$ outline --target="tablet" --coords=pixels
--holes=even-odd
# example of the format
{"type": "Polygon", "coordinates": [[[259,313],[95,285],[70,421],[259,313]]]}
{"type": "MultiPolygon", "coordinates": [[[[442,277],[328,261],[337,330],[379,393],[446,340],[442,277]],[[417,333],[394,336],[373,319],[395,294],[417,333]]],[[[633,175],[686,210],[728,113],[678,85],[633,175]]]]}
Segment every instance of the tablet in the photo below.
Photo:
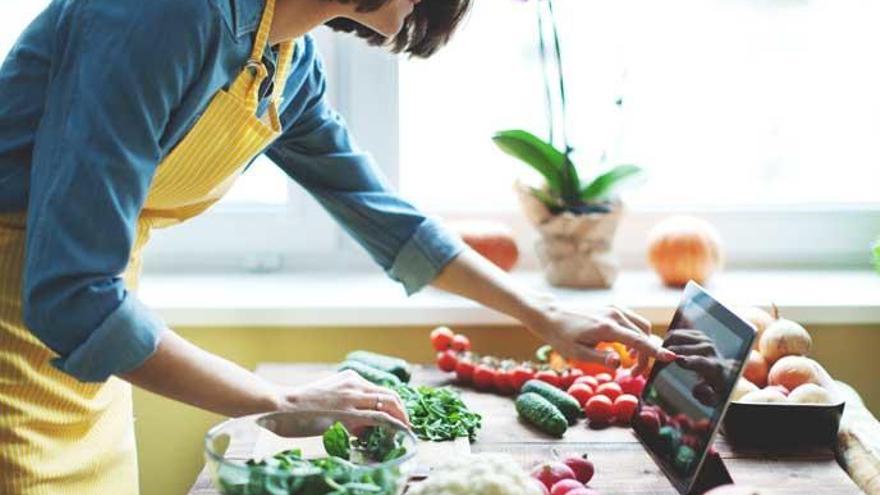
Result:
{"type": "Polygon", "coordinates": [[[733,389],[741,374],[755,337],[755,331],[751,326],[711,296],[695,282],[691,282],[685,287],[681,302],[670,325],[663,345],[680,356],[676,361],[669,363],[656,362],[646,383],[633,425],[636,434],[657,463],[680,493],[691,493],[727,406],[733,389]]]}

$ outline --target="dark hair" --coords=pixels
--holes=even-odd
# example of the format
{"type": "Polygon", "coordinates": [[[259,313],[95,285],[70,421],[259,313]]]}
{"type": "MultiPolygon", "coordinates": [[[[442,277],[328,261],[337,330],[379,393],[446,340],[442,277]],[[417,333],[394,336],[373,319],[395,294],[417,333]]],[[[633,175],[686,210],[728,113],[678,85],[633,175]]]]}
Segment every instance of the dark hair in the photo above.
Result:
{"type": "MultiPolygon", "coordinates": [[[[336,31],[351,33],[366,40],[371,45],[388,45],[393,53],[406,53],[411,56],[426,58],[430,56],[446,44],[468,11],[472,0],[422,0],[415,6],[413,11],[407,18],[400,32],[391,40],[379,33],[351,19],[339,18],[328,21],[326,25],[336,31]]],[[[390,0],[336,0],[345,3],[355,3],[357,12],[369,12],[377,10],[390,0]]]]}

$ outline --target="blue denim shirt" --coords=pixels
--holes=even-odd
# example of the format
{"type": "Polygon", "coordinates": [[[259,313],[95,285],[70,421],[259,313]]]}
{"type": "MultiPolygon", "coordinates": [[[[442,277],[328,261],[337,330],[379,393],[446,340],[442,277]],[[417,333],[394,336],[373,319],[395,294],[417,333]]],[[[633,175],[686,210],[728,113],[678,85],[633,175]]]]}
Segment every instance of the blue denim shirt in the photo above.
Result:
{"type": "MultiPolygon", "coordinates": [[[[135,234],[134,228],[158,164],[185,135],[219,89],[228,87],[248,58],[263,7],[263,0],[56,0],[25,30],[0,69],[0,212],[27,211],[27,237],[22,300],[24,321],[31,331],[59,356],[52,364],[82,381],[99,381],[137,367],[154,352],[165,323],[128,292],[120,276],[127,266],[135,234]]],[[[426,285],[464,247],[460,239],[393,192],[368,155],[356,149],[343,121],[326,102],[324,73],[312,37],[300,38],[284,93],[282,113],[283,136],[266,150],[267,155],[320,202],[327,210],[410,295],[426,285]]]]}

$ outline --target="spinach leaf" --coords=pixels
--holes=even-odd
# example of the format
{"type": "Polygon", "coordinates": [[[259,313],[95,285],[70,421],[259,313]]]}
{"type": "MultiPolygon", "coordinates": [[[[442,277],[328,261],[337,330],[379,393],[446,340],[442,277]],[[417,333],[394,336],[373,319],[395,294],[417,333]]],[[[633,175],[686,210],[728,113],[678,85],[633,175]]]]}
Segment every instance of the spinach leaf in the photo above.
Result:
{"type": "Polygon", "coordinates": [[[349,433],[345,427],[339,422],[337,422],[324,432],[322,438],[324,448],[328,455],[338,457],[346,460],[350,459],[351,442],[349,433]]]}

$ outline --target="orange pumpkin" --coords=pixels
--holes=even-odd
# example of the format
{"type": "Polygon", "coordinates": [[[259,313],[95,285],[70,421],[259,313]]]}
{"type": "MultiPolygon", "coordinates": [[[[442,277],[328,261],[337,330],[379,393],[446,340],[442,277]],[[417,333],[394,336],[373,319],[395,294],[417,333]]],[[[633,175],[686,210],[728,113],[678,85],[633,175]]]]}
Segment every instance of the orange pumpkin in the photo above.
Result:
{"type": "Polygon", "coordinates": [[[703,284],[722,264],[722,251],[720,237],[716,229],[706,221],[695,217],[685,216],[672,216],[658,223],[649,234],[648,249],[648,261],[666,285],[676,287],[684,286],[690,279],[703,284]]]}
{"type": "Polygon", "coordinates": [[[483,220],[461,220],[447,222],[447,227],[459,234],[464,242],[481,255],[486,258],[505,271],[510,271],[515,265],[519,257],[519,251],[510,228],[503,223],[483,220]]]}

